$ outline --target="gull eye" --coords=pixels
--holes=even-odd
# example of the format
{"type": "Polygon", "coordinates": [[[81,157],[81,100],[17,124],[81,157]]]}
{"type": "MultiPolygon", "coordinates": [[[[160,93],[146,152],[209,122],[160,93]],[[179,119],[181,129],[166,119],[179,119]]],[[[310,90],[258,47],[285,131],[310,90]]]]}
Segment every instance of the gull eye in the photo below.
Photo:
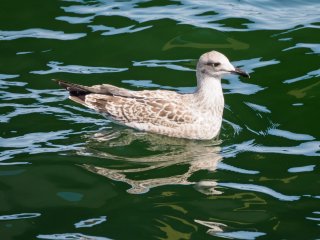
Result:
{"type": "Polygon", "coordinates": [[[221,65],[221,63],[220,62],[216,62],[212,64],[215,66],[213,67],[217,67],[221,65]]]}

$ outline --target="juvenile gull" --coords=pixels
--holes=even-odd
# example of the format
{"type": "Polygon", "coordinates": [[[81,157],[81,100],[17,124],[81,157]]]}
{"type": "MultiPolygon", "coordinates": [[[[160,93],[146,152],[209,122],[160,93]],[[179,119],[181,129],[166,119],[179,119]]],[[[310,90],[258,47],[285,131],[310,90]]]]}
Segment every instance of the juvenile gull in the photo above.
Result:
{"type": "Polygon", "coordinates": [[[224,100],[221,82],[221,76],[228,73],[237,74],[246,77],[250,77],[247,73],[240,69],[234,67],[224,55],[216,51],[212,51],[206,53],[201,56],[197,64],[196,74],[197,80],[197,87],[194,93],[188,94],[183,94],[172,91],[164,90],[153,90],[133,91],[107,84],[90,86],[86,86],[70,83],[60,80],[54,80],[61,86],[68,90],[70,95],[69,98],[74,101],[92,109],[102,114],[109,119],[120,124],[140,130],[175,137],[181,138],[205,140],[214,138],[218,135],[221,127],[224,104],[224,100]]]}

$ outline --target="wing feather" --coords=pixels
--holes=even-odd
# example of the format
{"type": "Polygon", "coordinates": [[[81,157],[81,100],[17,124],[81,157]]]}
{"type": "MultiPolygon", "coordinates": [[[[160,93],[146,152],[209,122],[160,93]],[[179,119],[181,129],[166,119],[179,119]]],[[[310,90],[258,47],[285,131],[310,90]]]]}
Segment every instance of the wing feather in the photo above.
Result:
{"type": "Polygon", "coordinates": [[[159,98],[132,98],[120,96],[114,96],[98,94],[88,94],[86,96],[85,103],[91,108],[107,116],[126,125],[133,123],[149,124],[157,126],[171,127],[176,127],[182,124],[190,124],[196,120],[191,107],[181,106],[181,101],[174,101],[174,99],[167,100],[159,98]]]}

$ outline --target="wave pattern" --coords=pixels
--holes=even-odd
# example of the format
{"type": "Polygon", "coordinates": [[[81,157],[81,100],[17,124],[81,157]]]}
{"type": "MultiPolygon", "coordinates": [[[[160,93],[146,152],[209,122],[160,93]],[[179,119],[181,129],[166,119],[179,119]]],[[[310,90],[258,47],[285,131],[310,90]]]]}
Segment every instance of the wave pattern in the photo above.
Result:
{"type": "Polygon", "coordinates": [[[2,214],[0,218],[1,237],[5,239],[129,239],[133,237],[141,239],[205,239],[209,237],[241,239],[316,239],[319,228],[319,169],[320,139],[317,114],[319,107],[319,30],[319,1],[231,0],[224,1],[156,0],[105,1],[67,0],[42,3],[32,0],[26,4],[16,1],[3,2],[0,26],[0,160],[1,192],[0,203],[2,214]],[[218,139],[203,142],[169,138],[137,131],[118,126],[93,112],[67,100],[67,93],[56,86],[50,79],[57,78],[90,85],[106,83],[135,90],[152,89],[164,89],[188,93],[194,91],[196,80],[194,71],[199,55],[213,49],[226,53],[234,65],[245,69],[251,74],[251,80],[228,75],[222,82],[226,102],[222,129],[218,139]]]}

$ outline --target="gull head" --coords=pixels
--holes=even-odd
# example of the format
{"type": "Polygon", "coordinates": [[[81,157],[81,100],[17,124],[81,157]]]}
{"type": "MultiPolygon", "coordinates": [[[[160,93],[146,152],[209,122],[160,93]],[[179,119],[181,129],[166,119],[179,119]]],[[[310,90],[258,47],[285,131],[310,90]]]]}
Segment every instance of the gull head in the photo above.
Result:
{"type": "Polygon", "coordinates": [[[207,76],[208,77],[212,77],[216,79],[221,79],[222,75],[230,73],[239,75],[250,78],[249,74],[239,68],[235,68],[230,62],[227,57],[219,52],[215,51],[209,51],[211,52],[204,53],[200,58],[197,65],[197,75],[199,79],[200,79],[207,76]]]}

